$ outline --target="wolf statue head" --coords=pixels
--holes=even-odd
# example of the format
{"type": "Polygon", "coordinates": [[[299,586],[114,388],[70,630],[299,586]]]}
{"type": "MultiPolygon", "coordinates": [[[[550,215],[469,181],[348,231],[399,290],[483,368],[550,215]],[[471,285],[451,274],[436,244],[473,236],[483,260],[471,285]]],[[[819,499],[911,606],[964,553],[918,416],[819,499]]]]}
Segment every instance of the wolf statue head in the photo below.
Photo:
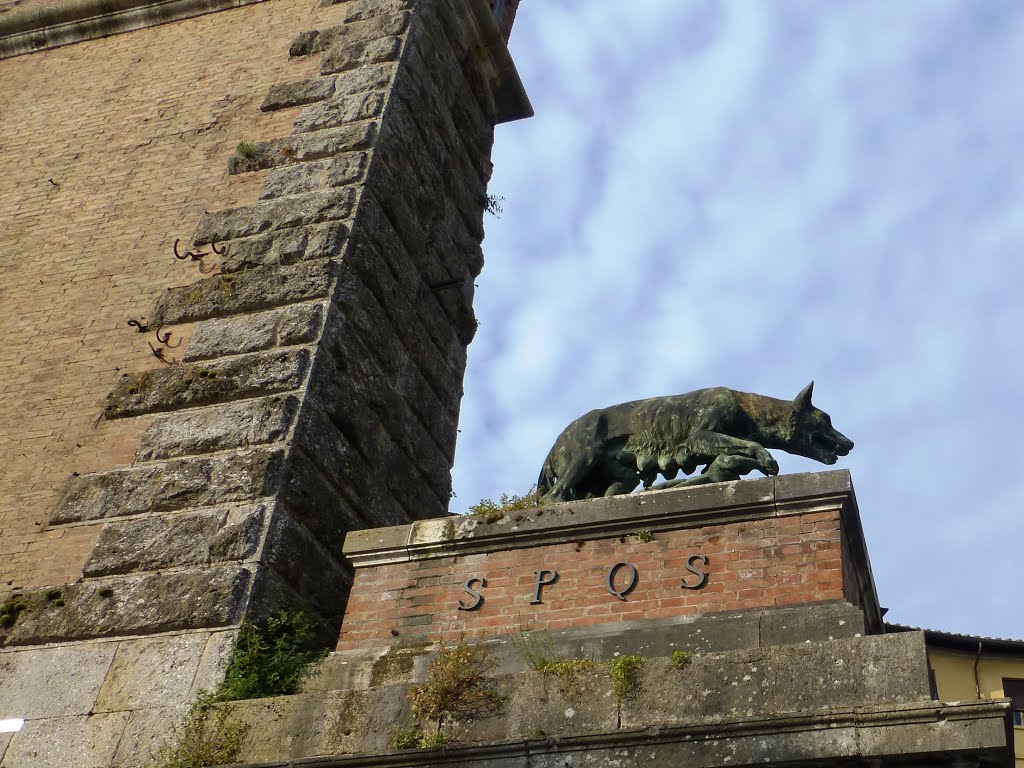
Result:
{"type": "Polygon", "coordinates": [[[813,459],[828,465],[835,464],[838,457],[847,455],[854,448],[854,443],[833,427],[829,414],[815,407],[811,402],[814,384],[812,380],[796,397],[791,403],[790,433],[785,450],[791,453],[813,459]]]}

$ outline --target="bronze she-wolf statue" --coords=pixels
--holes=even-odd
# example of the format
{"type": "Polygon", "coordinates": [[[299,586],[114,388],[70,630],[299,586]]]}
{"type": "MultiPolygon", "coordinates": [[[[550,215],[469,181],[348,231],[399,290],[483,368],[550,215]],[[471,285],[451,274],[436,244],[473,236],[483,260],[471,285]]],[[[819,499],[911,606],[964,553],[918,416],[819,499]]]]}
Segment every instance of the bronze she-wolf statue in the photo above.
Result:
{"type": "Polygon", "coordinates": [[[778,465],[766,448],[775,448],[832,465],[852,450],[854,443],[832,427],[829,415],[811,404],[813,381],[792,402],[722,387],[704,389],[680,395],[634,401],[592,411],[572,422],[558,437],[543,464],[536,488],[546,502],[564,501],[629,493],[642,482],[645,489],[650,488],[660,472],[667,481],[655,487],[660,488],[735,480],[755,469],[767,475],[778,474],[778,465]],[[688,476],[699,466],[705,467],[697,477],[674,480],[680,470],[688,476]]]}

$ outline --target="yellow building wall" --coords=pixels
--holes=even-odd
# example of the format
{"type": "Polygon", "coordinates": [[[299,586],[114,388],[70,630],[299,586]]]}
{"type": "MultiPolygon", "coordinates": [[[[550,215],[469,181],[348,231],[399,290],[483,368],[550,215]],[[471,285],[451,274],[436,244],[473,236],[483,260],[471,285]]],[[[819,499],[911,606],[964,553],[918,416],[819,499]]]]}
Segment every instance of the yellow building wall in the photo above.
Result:
{"type": "MultiPolygon", "coordinates": [[[[928,652],[931,665],[934,672],[938,697],[942,701],[962,701],[979,699],[978,688],[982,699],[995,699],[1004,698],[1002,683],[1003,678],[1024,680],[1024,654],[1020,657],[983,653],[978,661],[977,684],[975,678],[975,668],[976,654],[929,646],[928,652]]],[[[1014,726],[1015,768],[1024,768],[1024,726],[1014,726]]]]}

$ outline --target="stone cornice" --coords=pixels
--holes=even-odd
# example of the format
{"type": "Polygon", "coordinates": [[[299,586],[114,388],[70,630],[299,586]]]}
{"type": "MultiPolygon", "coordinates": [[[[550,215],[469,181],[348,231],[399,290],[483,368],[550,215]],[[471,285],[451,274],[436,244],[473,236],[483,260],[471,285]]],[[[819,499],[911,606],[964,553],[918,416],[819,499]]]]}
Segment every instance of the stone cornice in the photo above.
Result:
{"type": "MultiPolygon", "coordinates": [[[[8,58],[185,19],[196,16],[253,4],[265,0],[73,0],[57,6],[33,11],[13,12],[7,17],[0,17],[0,59],[8,58]]],[[[464,22],[480,42],[477,51],[492,87],[497,111],[497,122],[506,122],[532,116],[533,110],[497,22],[484,0],[462,0],[456,5],[464,22]]]]}
{"type": "Polygon", "coordinates": [[[11,57],[171,22],[195,16],[252,4],[264,0],[77,0],[54,7],[21,13],[12,12],[9,17],[0,19],[0,59],[11,57]]]}
{"type": "Polygon", "coordinates": [[[756,520],[839,508],[856,519],[858,514],[849,472],[839,471],[762,478],[556,504],[535,510],[521,510],[491,522],[467,515],[424,520],[406,525],[349,532],[343,552],[355,567],[504,550],[632,534],[639,530],[659,531],[756,520]]]}

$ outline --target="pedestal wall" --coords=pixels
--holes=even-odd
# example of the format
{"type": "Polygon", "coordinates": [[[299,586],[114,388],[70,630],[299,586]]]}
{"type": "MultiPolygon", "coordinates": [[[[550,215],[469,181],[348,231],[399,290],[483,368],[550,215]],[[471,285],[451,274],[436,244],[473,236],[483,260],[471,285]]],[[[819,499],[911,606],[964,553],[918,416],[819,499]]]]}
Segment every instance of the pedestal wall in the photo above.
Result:
{"type": "Polygon", "coordinates": [[[867,628],[880,628],[877,602],[848,473],[838,472],[738,482],[699,488],[654,492],[513,512],[497,520],[450,518],[349,534],[344,551],[357,569],[337,649],[345,650],[384,643],[481,638],[534,630],[551,630],[843,601],[863,609],[867,628]]]}

